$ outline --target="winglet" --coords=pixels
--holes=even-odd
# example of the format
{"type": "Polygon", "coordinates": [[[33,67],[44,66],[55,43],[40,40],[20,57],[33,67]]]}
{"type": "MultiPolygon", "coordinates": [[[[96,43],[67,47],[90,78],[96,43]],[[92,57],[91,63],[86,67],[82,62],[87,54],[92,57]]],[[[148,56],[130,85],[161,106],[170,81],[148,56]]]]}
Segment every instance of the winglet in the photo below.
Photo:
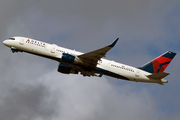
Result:
{"type": "Polygon", "coordinates": [[[119,38],[118,38],[110,45],[108,46],[110,47],[114,47],[117,42],[119,38]]]}

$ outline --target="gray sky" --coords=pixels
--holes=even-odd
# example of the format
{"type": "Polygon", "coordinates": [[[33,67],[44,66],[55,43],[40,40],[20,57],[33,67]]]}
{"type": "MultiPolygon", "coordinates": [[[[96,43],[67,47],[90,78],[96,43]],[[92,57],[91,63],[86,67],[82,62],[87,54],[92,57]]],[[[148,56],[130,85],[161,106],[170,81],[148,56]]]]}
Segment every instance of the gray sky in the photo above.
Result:
{"type": "Polygon", "coordinates": [[[179,57],[180,49],[180,0],[113,0],[110,1],[106,0],[49,0],[41,1],[33,0],[29,1],[17,0],[0,0],[0,34],[1,42],[0,46],[1,50],[0,68],[0,118],[4,120],[67,120],[71,119],[76,120],[115,120],[119,119],[160,120],[180,120],[180,97],[179,93],[180,75],[179,57]],[[78,75],[65,75],[57,72],[58,62],[49,60],[25,53],[18,53],[12,54],[9,48],[3,45],[1,41],[14,36],[23,36],[59,45],[65,47],[83,52],[88,52],[105,46],[109,44],[119,36],[120,39],[114,48],[106,54],[107,58],[115,61],[134,66],[140,66],[163,53],[169,50],[178,53],[166,70],[166,72],[172,73],[166,79],[170,82],[163,86],[156,84],[137,83],[119,80],[105,76],[101,78],[92,77],[88,78],[78,75]]]}

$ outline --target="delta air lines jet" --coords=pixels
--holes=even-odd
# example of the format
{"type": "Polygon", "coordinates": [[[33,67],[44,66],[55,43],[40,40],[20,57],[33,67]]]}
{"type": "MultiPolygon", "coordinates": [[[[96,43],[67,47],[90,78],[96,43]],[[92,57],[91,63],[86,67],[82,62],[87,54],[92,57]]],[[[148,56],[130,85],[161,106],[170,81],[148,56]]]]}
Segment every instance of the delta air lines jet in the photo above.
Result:
{"type": "Polygon", "coordinates": [[[165,72],[164,71],[176,54],[176,53],[169,51],[166,52],[153,60],[138,68],[130,66],[110,60],[104,59],[103,58],[110,49],[114,47],[118,40],[118,38],[111,44],[107,46],[97,50],[91,51],[93,52],[83,53],[79,52],[58,46],[54,44],[50,44],[40,41],[28,38],[22,37],[12,37],[2,42],[5,46],[10,47],[12,52],[25,52],[36,55],[54,60],[55,60],[59,63],[57,71],[66,74],[76,74],[80,73],[84,76],[95,76],[100,77],[104,75],[110,76],[115,78],[120,79],[131,81],[140,82],[152,83],[156,83],[161,84],[169,82],[163,78],[170,74],[165,72]]]}

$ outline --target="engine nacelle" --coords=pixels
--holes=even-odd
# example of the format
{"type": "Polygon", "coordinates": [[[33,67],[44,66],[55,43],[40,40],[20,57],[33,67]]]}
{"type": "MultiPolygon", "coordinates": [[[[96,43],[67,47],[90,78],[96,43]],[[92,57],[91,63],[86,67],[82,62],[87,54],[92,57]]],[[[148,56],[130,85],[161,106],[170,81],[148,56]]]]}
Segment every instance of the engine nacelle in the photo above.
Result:
{"type": "Polygon", "coordinates": [[[64,53],[63,53],[62,57],[62,61],[66,62],[71,63],[79,64],[82,63],[80,59],[76,56],[70,54],[64,53]]]}
{"type": "Polygon", "coordinates": [[[74,74],[78,74],[78,71],[73,69],[73,68],[67,65],[60,63],[58,67],[58,70],[56,71],[66,74],[71,74],[69,73],[74,74]]]}

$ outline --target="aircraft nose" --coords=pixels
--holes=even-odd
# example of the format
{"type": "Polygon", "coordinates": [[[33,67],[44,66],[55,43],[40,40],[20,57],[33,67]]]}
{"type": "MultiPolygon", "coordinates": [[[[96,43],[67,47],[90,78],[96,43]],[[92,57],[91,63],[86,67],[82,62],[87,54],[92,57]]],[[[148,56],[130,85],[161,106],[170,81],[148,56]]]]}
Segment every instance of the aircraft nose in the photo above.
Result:
{"type": "Polygon", "coordinates": [[[9,41],[5,40],[4,39],[3,44],[7,46],[8,42],[9,41]]]}

